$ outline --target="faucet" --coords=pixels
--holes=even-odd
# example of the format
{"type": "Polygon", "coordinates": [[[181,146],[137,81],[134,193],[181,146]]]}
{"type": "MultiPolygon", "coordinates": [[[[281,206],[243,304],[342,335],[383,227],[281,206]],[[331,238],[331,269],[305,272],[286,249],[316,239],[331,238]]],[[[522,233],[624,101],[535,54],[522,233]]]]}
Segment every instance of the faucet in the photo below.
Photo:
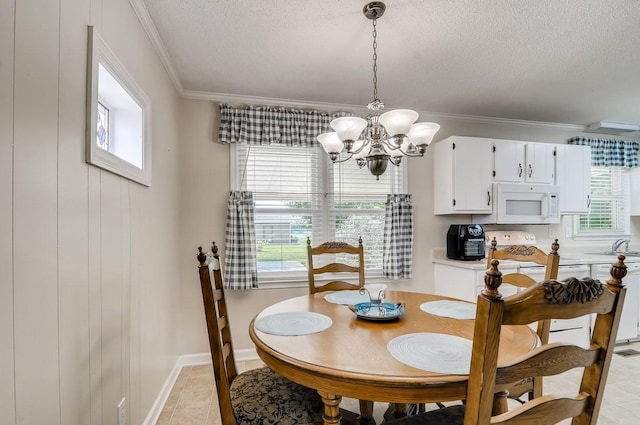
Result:
{"type": "Polygon", "coordinates": [[[624,252],[628,252],[630,240],[628,239],[624,239],[620,238],[622,239],[618,239],[614,242],[613,243],[611,247],[611,252],[613,253],[617,253],[619,248],[623,244],[625,244],[625,248],[624,252]]]}

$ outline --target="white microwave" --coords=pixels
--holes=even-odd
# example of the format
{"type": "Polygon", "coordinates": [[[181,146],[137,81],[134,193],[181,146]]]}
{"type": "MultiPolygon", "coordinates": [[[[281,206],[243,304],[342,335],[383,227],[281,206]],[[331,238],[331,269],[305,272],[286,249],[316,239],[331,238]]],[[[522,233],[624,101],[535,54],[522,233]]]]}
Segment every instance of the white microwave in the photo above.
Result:
{"type": "Polygon", "coordinates": [[[559,187],[554,185],[546,184],[506,183],[493,183],[492,214],[472,216],[472,222],[482,224],[551,224],[560,222],[559,203],[559,187]]]}

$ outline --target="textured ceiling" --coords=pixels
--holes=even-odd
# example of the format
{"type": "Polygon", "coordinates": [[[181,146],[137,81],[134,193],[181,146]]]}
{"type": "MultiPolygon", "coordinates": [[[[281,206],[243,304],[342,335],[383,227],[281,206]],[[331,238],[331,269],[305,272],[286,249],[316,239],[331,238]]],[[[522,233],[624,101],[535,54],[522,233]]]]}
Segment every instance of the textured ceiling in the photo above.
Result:
{"type": "MultiPolygon", "coordinates": [[[[640,124],[640,0],[388,0],[386,13],[378,22],[378,94],[388,108],[405,107],[436,115],[449,114],[580,125],[601,121],[640,124]]],[[[153,26],[166,53],[167,67],[173,71],[181,91],[187,95],[220,100],[239,98],[259,103],[347,105],[365,105],[373,98],[372,23],[361,14],[366,1],[342,0],[135,0],[144,4],[151,20],[145,24],[153,26]]]]}

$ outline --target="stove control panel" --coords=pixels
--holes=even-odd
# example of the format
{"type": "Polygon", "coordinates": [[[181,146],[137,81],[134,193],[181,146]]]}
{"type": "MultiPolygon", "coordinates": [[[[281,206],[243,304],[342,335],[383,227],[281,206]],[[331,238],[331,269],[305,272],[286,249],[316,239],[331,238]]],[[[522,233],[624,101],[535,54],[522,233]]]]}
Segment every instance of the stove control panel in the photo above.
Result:
{"type": "Polygon", "coordinates": [[[518,231],[500,230],[498,231],[489,231],[485,232],[485,238],[487,247],[491,247],[491,241],[495,238],[497,242],[497,247],[499,248],[511,245],[536,245],[536,238],[534,233],[523,231],[518,231]]]}

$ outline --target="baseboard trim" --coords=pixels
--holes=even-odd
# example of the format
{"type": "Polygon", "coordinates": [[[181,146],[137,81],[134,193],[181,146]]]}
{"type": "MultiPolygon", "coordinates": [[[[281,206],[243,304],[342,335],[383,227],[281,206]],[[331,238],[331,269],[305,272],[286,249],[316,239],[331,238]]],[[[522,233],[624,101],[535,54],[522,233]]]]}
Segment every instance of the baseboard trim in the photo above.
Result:
{"type": "MultiPolygon", "coordinates": [[[[198,354],[192,354],[182,355],[178,357],[174,366],[170,372],[144,421],[141,425],[155,425],[178,377],[182,368],[188,366],[208,364],[212,364],[211,353],[200,353],[198,354]]],[[[255,349],[243,349],[234,351],[236,362],[240,362],[258,360],[259,358],[255,349]]]]}

